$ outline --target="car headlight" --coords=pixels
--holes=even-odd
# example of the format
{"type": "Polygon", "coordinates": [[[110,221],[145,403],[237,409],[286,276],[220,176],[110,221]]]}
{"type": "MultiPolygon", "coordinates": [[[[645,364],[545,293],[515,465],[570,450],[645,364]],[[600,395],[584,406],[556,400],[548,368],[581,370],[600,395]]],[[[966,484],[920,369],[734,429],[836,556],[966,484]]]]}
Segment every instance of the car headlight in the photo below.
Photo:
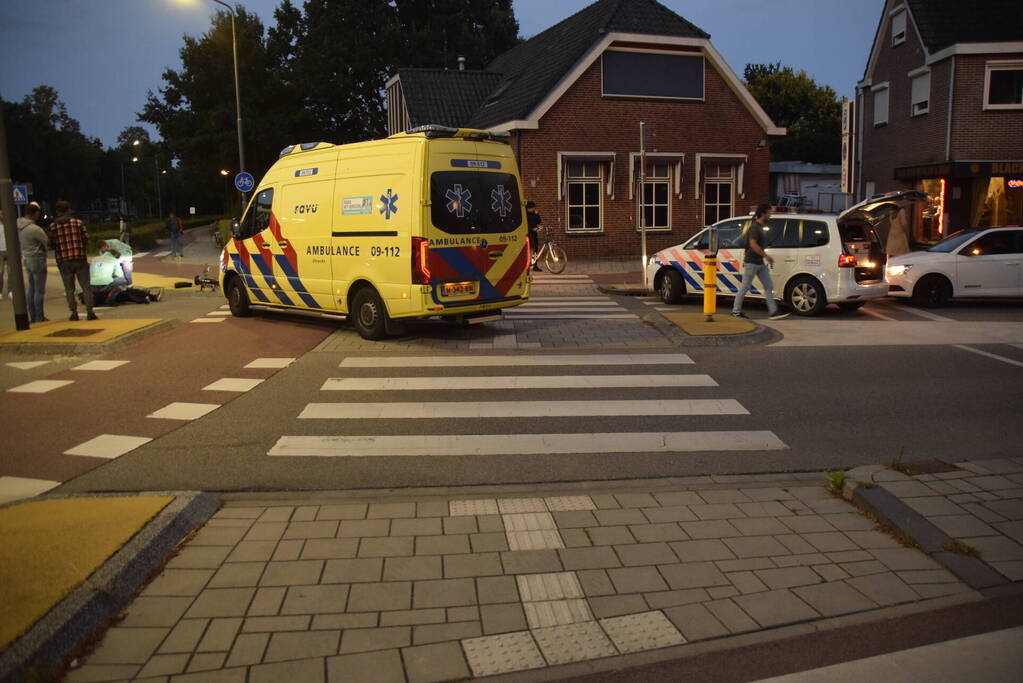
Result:
{"type": "Polygon", "coordinates": [[[887,272],[889,276],[901,276],[907,273],[914,267],[910,264],[898,264],[887,267],[887,272]]]}

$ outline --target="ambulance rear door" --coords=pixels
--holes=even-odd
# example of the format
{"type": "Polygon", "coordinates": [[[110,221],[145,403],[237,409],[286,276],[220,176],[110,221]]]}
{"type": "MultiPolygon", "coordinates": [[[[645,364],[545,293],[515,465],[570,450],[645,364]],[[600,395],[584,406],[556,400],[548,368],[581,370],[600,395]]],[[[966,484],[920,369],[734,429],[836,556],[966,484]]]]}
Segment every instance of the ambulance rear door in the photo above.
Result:
{"type": "Polygon", "coordinates": [[[515,161],[508,145],[496,142],[478,142],[449,138],[431,140],[428,159],[429,223],[424,236],[429,240],[428,263],[433,304],[451,312],[491,303],[519,300],[527,294],[528,260],[528,243],[515,161]]]}

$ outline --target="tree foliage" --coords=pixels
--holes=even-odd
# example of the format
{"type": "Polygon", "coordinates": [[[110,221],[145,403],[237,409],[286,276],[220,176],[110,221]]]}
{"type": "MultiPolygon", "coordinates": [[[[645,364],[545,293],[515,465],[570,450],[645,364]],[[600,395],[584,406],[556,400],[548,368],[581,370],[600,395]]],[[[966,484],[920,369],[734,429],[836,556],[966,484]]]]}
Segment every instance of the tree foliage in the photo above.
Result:
{"type": "Polygon", "coordinates": [[[788,130],[786,136],[771,140],[771,160],[798,160],[815,163],[838,163],[841,158],[841,106],[835,92],[828,86],[819,86],[802,69],[797,73],[790,67],[782,67],[780,63],[770,64],[746,64],[744,78],[750,91],[774,122],[788,130]]]}
{"type": "Polygon", "coordinates": [[[56,90],[50,86],[39,85],[19,103],[2,102],[6,115],[10,165],[13,179],[18,182],[32,183],[32,200],[46,202],[51,208],[57,199],[67,199],[79,206],[92,200],[100,194],[100,172],[103,150],[99,140],[82,135],[78,121],[70,117],[56,90]]]}

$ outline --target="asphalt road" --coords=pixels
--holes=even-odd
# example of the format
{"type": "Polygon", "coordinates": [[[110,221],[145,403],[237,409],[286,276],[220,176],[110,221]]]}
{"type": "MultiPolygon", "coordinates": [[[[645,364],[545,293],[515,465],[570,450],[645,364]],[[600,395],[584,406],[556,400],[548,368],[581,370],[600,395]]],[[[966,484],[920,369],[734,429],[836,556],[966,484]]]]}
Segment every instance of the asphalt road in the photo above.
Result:
{"type": "MultiPolygon", "coordinates": [[[[710,474],[835,469],[902,459],[936,458],[949,461],[1018,455],[1023,428],[1019,420],[1021,366],[950,345],[902,346],[829,346],[665,347],[604,351],[598,348],[493,351],[419,350],[413,342],[373,346],[355,343],[353,353],[312,349],[252,390],[229,400],[208,416],[183,424],[145,445],[82,475],[62,487],[62,491],[182,490],[297,490],[404,487],[622,479],[710,474]],[[529,404],[541,401],[659,401],[736,400],[748,414],[704,415],[591,415],[514,417],[306,419],[298,417],[311,403],[404,403],[410,407],[455,401],[476,404],[500,401],[529,404]],[[410,437],[413,445],[434,436],[482,435],[484,452],[529,434],[579,435],[589,439],[588,453],[475,455],[430,455],[358,457],[268,456],[282,437],[410,437]],[[688,452],[624,452],[615,448],[617,434],[704,432],[771,433],[785,446],[777,450],[738,450],[734,448],[688,452]],[[509,362],[493,367],[340,368],[346,357],[405,354],[506,355],[509,362]],[[687,365],[622,365],[617,362],[562,366],[528,366],[515,361],[516,356],[667,353],[685,353],[694,361],[687,365]],[[477,390],[322,390],[331,379],[378,378],[483,378],[477,390]],[[524,377],[568,378],[621,377],[653,375],[636,386],[548,388],[544,379],[534,388],[498,388],[490,383],[524,377]],[[718,386],[652,386],[683,374],[706,375],[718,386]]],[[[276,329],[275,343],[286,344],[288,326],[308,323],[228,320],[218,327],[218,336],[240,343],[249,357],[260,347],[251,325],[276,329]]],[[[1023,317],[1013,305],[958,307],[951,314],[1015,321],[1023,317]]],[[[1007,360],[1023,364],[1023,348],[1008,344],[970,346],[1007,360]]],[[[323,348],[342,348],[355,334],[343,324],[323,348]]],[[[237,368],[228,342],[216,357],[237,368]]],[[[313,326],[304,346],[333,329],[313,326]]],[[[194,385],[187,399],[196,401],[194,385]]]]}

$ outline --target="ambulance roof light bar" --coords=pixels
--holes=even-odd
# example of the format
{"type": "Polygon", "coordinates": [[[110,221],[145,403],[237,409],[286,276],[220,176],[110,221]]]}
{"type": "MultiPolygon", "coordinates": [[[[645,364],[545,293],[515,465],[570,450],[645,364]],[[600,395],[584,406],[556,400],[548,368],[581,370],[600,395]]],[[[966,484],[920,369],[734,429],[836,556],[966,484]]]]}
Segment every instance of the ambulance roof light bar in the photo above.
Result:
{"type": "Polygon", "coordinates": [[[319,148],[321,145],[329,147],[335,146],[331,143],[319,142],[307,142],[303,143],[290,145],[284,148],[279,154],[279,158],[289,154],[308,151],[319,148]]]}
{"type": "Polygon", "coordinates": [[[412,135],[422,133],[427,139],[449,137],[457,137],[474,140],[489,140],[508,143],[511,134],[507,131],[499,131],[464,128],[455,128],[433,124],[428,124],[406,130],[406,135],[412,135]]]}

